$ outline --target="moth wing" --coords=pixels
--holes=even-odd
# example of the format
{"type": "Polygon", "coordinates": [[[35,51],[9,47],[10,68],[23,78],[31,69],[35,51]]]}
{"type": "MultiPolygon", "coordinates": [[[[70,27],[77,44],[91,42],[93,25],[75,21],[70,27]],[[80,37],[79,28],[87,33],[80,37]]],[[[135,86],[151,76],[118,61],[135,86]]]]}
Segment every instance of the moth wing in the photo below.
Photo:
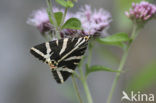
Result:
{"type": "Polygon", "coordinates": [[[61,83],[65,82],[72,73],[70,73],[66,71],[59,71],[59,72],[58,74],[57,70],[53,70],[55,71],[52,71],[52,73],[54,77],[54,78],[56,81],[56,82],[60,84],[61,83]],[[60,74],[59,75],[59,73],[60,73],[60,74]]]}
{"type": "Polygon", "coordinates": [[[79,63],[83,57],[84,54],[86,49],[87,49],[87,47],[88,41],[87,41],[83,38],[82,37],[80,41],[79,39],[81,38],[75,38],[74,40],[70,39],[68,41],[68,46],[65,51],[66,52],[61,54],[63,54],[62,57],[64,56],[72,50],[74,49],[74,50],[73,52],[72,52],[61,61],[59,62],[58,67],[59,68],[63,68],[61,69],[56,69],[59,70],[59,75],[57,70],[51,72],[53,73],[55,79],[57,82],[58,83],[62,83],[68,79],[79,63]],[[75,49],[73,48],[77,48],[75,49]]]}
{"type": "Polygon", "coordinates": [[[37,45],[33,47],[30,49],[30,53],[37,58],[42,61],[45,62],[46,58],[45,59],[46,51],[45,43],[43,43],[38,45],[37,45]]]}
{"type": "Polygon", "coordinates": [[[68,79],[68,78],[72,73],[75,69],[77,65],[78,65],[84,54],[87,47],[88,41],[83,37],[79,38],[66,38],[58,40],[56,40],[49,42],[43,43],[35,46],[30,49],[31,54],[33,55],[40,60],[42,60],[44,62],[46,61],[47,55],[48,53],[50,56],[50,60],[55,60],[53,61],[59,62],[57,67],[56,70],[52,70],[52,73],[54,77],[57,82],[58,83],[62,83],[68,79]],[[61,69],[62,68],[64,69],[61,69]]]}
{"type": "Polygon", "coordinates": [[[50,59],[56,60],[55,59],[60,57],[57,55],[58,50],[59,52],[60,50],[58,49],[61,49],[62,48],[58,45],[60,44],[61,45],[62,44],[62,40],[53,40],[55,41],[47,42],[43,43],[35,46],[30,49],[30,53],[40,60],[44,62],[45,62],[45,61],[47,57],[46,55],[49,54],[50,55],[50,59]]]}

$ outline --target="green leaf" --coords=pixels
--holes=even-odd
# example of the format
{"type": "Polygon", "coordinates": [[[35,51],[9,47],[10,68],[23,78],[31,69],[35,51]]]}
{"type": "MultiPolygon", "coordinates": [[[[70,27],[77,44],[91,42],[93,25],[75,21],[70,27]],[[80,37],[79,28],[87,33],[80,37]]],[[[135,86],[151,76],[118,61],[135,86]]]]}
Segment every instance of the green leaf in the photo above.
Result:
{"type": "Polygon", "coordinates": [[[73,1],[67,1],[67,6],[71,8],[75,5],[71,2],[73,1]]]}
{"type": "Polygon", "coordinates": [[[98,42],[103,44],[112,45],[118,46],[123,48],[127,45],[122,42],[125,42],[131,40],[126,33],[116,33],[118,34],[113,34],[115,35],[108,36],[104,38],[98,38],[97,41],[98,42]]]}
{"type": "Polygon", "coordinates": [[[110,69],[110,68],[98,65],[94,65],[90,67],[89,68],[86,64],[87,69],[86,70],[86,75],[87,75],[93,72],[103,71],[112,72],[119,72],[121,71],[110,69]]]}
{"type": "Polygon", "coordinates": [[[123,48],[127,45],[121,42],[108,42],[103,40],[103,38],[97,38],[96,41],[102,44],[110,45],[117,46],[123,48]]]}
{"type": "Polygon", "coordinates": [[[63,14],[62,12],[55,12],[54,15],[58,26],[60,26],[62,20],[63,14]]]}
{"type": "Polygon", "coordinates": [[[82,29],[81,26],[81,22],[76,18],[72,18],[68,19],[62,27],[62,29],[82,29]]]}
{"type": "Polygon", "coordinates": [[[118,33],[110,36],[108,36],[104,38],[102,38],[103,41],[108,42],[123,42],[131,40],[130,39],[126,33],[118,33]]]}
{"type": "Polygon", "coordinates": [[[136,76],[134,76],[128,84],[127,89],[129,91],[133,91],[131,90],[136,91],[144,91],[146,88],[146,90],[152,86],[152,85],[156,83],[156,61],[152,63],[151,63],[144,68],[141,72],[136,74],[136,76]]]}
{"type": "Polygon", "coordinates": [[[57,3],[64,7],[67,7],[67,2],[64,0],[56,0],[57,3]]]}
{"type": "Polygon", "coordinates": [[[73,1],[67,0],[69,1],[61,0],[56,0],[57,3],[64,7],[69,8],[71,8],[75,5],[71,2],[73,1]]]}

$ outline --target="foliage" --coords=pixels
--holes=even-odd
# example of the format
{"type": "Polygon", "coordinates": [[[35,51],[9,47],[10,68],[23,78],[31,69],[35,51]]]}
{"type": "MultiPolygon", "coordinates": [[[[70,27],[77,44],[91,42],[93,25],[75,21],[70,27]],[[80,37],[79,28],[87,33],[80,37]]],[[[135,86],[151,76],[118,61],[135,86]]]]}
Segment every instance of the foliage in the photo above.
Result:
{"type": "Polygon", "coordinates": [[[121,71],[110,69],[110,68],[99,65],[95,65],[88,67],[86,64],[86,75],[87,77],[90,73],[95,72],[101,71],[114,72],[119,72],[121,71]]]}
{"type": "Polygon", "coordinates": [[[125,45],[124,42],[129,41],[130,41],[130,39],[126,33],[116,33],[118,34],[113,34],[115,35],[108,36],[104,38],[98,38],[97,41],[98,42],[103,44],[110,45],[118,46],[124,48],[125,45]]]}
{"type": "Polygon", "coordinates": [[[57,3],[64,7],[69,8],[71,8],[75,5],[71,2],[73,1],[67,0],[69,1],[61,0],[56,0],[57,3]]]}
{"type": "Polygon", "coordinates": [[[81,28],[81,24],[80,20],[79,20],[76,18],[72,18],[68,19],[62,27],[62,29],[83,29],[81,28]]]}

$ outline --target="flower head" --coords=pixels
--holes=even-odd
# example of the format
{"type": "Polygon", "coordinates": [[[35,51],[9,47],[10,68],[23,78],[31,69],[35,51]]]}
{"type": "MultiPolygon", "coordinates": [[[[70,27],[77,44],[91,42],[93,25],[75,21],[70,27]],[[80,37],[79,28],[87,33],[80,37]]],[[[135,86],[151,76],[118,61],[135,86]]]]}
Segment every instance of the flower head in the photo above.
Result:
{"type": "Polygon", "coordinates": [[[93,12],[91,8],[89,5],[85,5],[85,7],[81,8],[79,12],[77,14],[76,12],[76,17],[81,20],[83,31],[81,32],[85,35],[87,35],[102,36],[100,35],[105,36],[103,35],[102,35],[104,31],[106,31],[109,26],[111,21],[111,17],[110,13],[102,9],[102,8],[98,10],[95,9],[93,12]]]}
{"type": "Polygon", "coordinates": [[[143,1],[139,3],[132,3],[132,7],[129,11],[125,12],[125,15],[137,23],[142,23],[147,21],[154,17],[156,14],[156,5],[151,4],[145,1],[143,1]]]}
{"type": "Polygon", "coordinates": [[[28,17],[27,23],[34,26],[38,28],[41,33],[45,33],[45,32],[50,30],[51,28],[51,24],[50,24],[48,15],[46,11],[46,9],[42,8],[42,9],[35,11],[34,11],[30,17],[29,19],[28,17]]]}
{"type": "MultiPolygon", "coordinates": [[[[34,11],[28,19],[27,22],[27,24],[29,24],[38,28],[39,31],[43,34],[44,34],[49,31],[55,31],[55,30],[54,26],[50,23],[48,14],[47,13],[46,9],[42,8],[43,9],[40,9],[36,11],[34,11]]],[[[54,7],[53,10],[55,12],[62,12],[65,10],[54,7]]],[[[72,14],[71,13],[67,13],[66,19],[64,20],[70,19],[68,18],[72,17],[72,14]]]]}
{"type": "MultiPolygon", "coordinates": [[[[80,9],[79,12],[75,13],[75,14],[68,12],[67,12],[64,23],[67,20],[72,17],[78,18],[81,21],[83,30],[82,28],[82,30],[65,29],[60,31],[60,34],[62,38],[67,37],[80,37],[85,35],[102,36],[106,36],[106,32],[109,26],[111,21],[111,17],[110,13],[102,9],[92,11],[90,6],[89,5],[85,5],[85,7],[80,9]]],[[[49,20],[48,13],[47,15],[46,9],[40,9],[40,10],[33,12],[31,16],[27,21],[28,24],[32,25],[37,27],[42,34],[45,34],[47,32],[54,32],[56,31],[54,25],[51,24],[49,20]]],[[[61,12],[65,11],[63,9],[59,9],[55,7],[53,9],[54,12],[61,12]]]]}

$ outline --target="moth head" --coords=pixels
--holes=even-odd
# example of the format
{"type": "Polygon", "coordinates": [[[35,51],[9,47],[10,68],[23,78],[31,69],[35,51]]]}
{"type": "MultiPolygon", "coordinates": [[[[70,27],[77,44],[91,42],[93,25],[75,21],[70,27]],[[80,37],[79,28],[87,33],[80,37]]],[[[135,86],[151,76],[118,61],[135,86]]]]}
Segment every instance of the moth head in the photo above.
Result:
{"type": "Polygon", "coordinates": [[[52,69],[56,69],[57,67],[57,62],[53,60],[47,62],[46,60],[46,62],[50,67],[52,69]]]}
{"type": "Polygon", "coordinates": [[[57,66],[58,63],[56,61],[52,60],[51,59],[51,63],[55,66],[57,66]]]}

